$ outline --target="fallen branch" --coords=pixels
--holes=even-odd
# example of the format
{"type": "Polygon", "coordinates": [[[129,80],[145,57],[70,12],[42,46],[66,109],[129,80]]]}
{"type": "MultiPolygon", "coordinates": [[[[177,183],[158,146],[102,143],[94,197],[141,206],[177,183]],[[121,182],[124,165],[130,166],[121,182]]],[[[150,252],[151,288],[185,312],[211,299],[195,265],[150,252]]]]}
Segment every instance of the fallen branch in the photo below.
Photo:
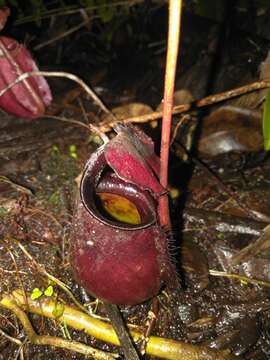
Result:
{"type": "MultiPolygon", "coordinates": [[[[173,115],[184,113],[195,110],[195,109],[211,105],[243,95],[252,92],[270,87],[270,79],[258,81],[238,88],[233,89],[217,94],[208,96],[202,99],[196,100],[192,102],[180,105],[175,106],[173,109],[173,115]]],[[[121,121],[124,123],[143,123],[156,120],[162,118],[163,112],[152,112],[152,113],[139,116],[131,117],[121,121]]],[[[113,120],[106,123],[101,123],[99,127],[101,131],[105,132],[110,131],[113,126],[114,126],[117,121],[113,120]]]]}
{"type": "MultiPolygon", "coordinates": [[[[100,108],[106,113],[112,115],[112,121],[103,122],[98,126],[101,132],[106,132],[111,131],[114,125],[119,122],[126,123],[144,123],[162,118],[163,112],[154,112],[144,115],[127,118],[123,120],[119,120],[106,106],[89,86],[85,82],[75,75],[70,73],[64,72],[33,71],[21,74],[16,80],[0,91],[0,97],[2,95],[15,85],[31,76],[60,77],[67,78],[79,84],[100,108]]],[[[194,111],[195,109],[211,105],[255,91],[264,89],[270,87],[270,79],[265,79],[234,89],[229,90],[218,94],[210,95],[202,99],[196,100],[192,102],[176,106],[172,110],[173,115],[194,111]]]]}
{"type": "MultiPolygon", "coordinates": [[[[41,298],[37,300],[33,300],[29,297],[26,298],[21,290],[16,290],[10,295],[4,296],[0,302],[0,305],[11,310],[21,319],[17,314],[21,315],[25,315],[24,311],[28,311],[60,322],[77,330],[84,331],[89,335],[106,342],[119,346],[119,341],[115,332],[110,324],[103,322],[88,315],[67,305],[63,305],[63,311],[61,316],[56,317],[55,314],[56,301],[50,298],[41,298]]],[[[201,346],[193,345],[171,339],[163,338],[155,336],[150,336],[146,348],[146,354],[170,360],[240,360],[241,358],[230,354],[228,350],[221,351],[207,348],[206,346],[201,346]]],[[[136,342],[142,338],[142,334],[137,331],[130,331],[132,338],[136,342]]],[[[38,341],[42,342],[38,337],[38,341]]],[[[24,316],[21,318],[25,320],[24,316]]]]}
{"type": "Polygon", "coordinates": [[[21,322],[29,340],[32,344],[41,345],[48,345],[62,348],[73,351],[78,352],[85,355],[91,355],[94,359],[101,360],[113,360],[119,356],[116,354],[110,354],[81,343],[76,341],[69,340],[57,337],[44,335],[38,335],[34,330],[26,314],[20,307],[12,296],[7,296],[2,299],[0,304],[4,307],[10,310],[18,317],[21,322]]]}

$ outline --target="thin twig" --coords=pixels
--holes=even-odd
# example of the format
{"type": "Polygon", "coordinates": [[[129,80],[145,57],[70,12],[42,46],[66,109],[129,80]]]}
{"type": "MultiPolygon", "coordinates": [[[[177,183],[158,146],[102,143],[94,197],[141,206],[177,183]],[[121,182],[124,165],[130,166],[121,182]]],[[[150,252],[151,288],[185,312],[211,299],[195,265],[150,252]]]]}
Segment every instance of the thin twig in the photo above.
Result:
{"type": "Polygon", "coordinates": [[[9,335],[4,331],[1,328],[0,331],[0,335],[1,335],[6,338],[10,341],[20,346],[22,345],[22,342],[20,340],[13,337],[9,335]]]}
{"type": "Polygon", "coordinates": [[[27,195],[33,195],[33,194],[32,190],[24,186],[18,184],[11,180],[7,177],[2,175],[0,175],[0,182],[4,182],[10,185],[15,189],[15,190],[27,195]]]}
{"type": "Polygon", "coordinates": [[[27,209],[27,213],[30,213],[30,215],[28,215],[29,218],[34,216],[36,214],[40,214],[51,219],[56,225],[58,227],[62,230],[63,230],[63,225],[50,213],[40,209],[36,208],[32,208],[28,207],[27,209]]]}
{"type": "Polygon", "coordinates": [[[249,218],[267,223],[270,223],[270,218],[269,216],[258,211],[255,211],[245,204],[241,198],[235,191],[231,190],[229,186],[226,185],[219,176],[206,166],[203,161],[197,158],[190,153],[184,146],[179,143],[175,143],[175,147],[180,149],[184,151],[192,162],[202,169],[211,180],[228,195],[232,198],[239,207],[249,218]]]}
{"type": "MultiPolygon", "coordinates": [[[[233,89],[217,94],[208,96],[204,98],[188,103],[180,105],[173,107],[173,115],[184,113],[195,110],[198,108],[209,106],[233,98],[252,92],[270,87],[270,78],[265,80],[261,80],[238,88],[233,89]]],[[[152,112],[144,115],[127,118],[121,121],[124,123],[143,123],[155,120],[162,118],[163,112],[152,112]]],[[[99,127],[102,131],[106,132],[110,131],[117,121],[113,120],[113,121],[101,123],[99,127]]]]}
{"type": "Polygon", "coordinates": [[[223,213],[203,208],[194,208],[186,207],[183,216],[186,223],[189,224],[185,228],[184,232],[193,231],[202,231],[209,230],[209,228],[212,228],[219,232],[226,233],[233,233],[237,234],[258,236],[262,234],[262,232],[266,225],[265,223],[250,219],[234,215],[236,214],[223,213]]]}
{"type": "MultiPolygon", "coordinates": [[[[121,1],[109,3],[100,4],[91,6],[81,7],[75,8],[75,6],[65,6],[65,9],[61,8],[57,9],[48,10],[40,15],[39,19],[44,19],[52,17],[71,15],[76,14],[82,11],[82,10],[93,11],[97,9],[100,9],[104,7],[111,7],[126,6],[131,7],[135,5],[139,4],[143,2],[143,0],[130,0],[126,1],[121,1]]],[[[29,15],[31,16],[26,16],[15,21],[14,25],[21,25],[30,22],[36,21],[36,17],[29,15]]],[[[97,18],[101,16],[96,16],[97,18]]]]}
{"type": "MultiPolygon", "coordinates": [[[[32,49],[36,51],[39,50],[49,45],[51,45],[57,41],[58,41],[68,36],[77,31],[83,27],[89,24],[90,19],[83,21],[79,24],[60,34],[50,39],[39,44],[32,49]]],[[[93,18],[95,17],[91,17],[91,21],[93,18]]]]}
{"type": "Polygon", "coordinates": [[[263,229],[263,230],[262,234],[253,242],[246,246],[240,250],[234,255],[233,256],[231,260],[231,265],[235,265],[240,263],[241,262],[247,262],[249,259],[254,257],[260,253],[261,253],[268,250],[270,246],[270,224],[263,229]]]}
{"type": "Polygon", "coordinates": [[[140,360],[138,353],[132,340],[127,329],[122,317],[119,309],[117,305],[113,304],[106,304],[105,302],[104,306],[106,310],[107,314],[116,333],[120,342],[125,358],[131,360],[140,360]]]}
{"type": "Polygon", "coordinates": [[[25,359],[24,358],[23,351],[23,347],[25,343],[25,342],[20,341],[20,340],[13,337],[9,335],[1,329],[0,330],[0,335],[1,335],[10,341],[18,345],[17,353],[15,354],[14,359],[15,360],[16,360],[19,356],[21,360],[25,359]]]}
{"type": "MultiPolygon", "coordinates": [[[[81,86],[105,113],[112,114],[113,120],[109,122],[103,122],[98,125],[101,132],[109,132],[118,122],[127,123],[135,123],[139,124],[148,122],[162,118],[164,112],[153,112],[148,114],[137,116],[127,118],[123,120],[119,120],[103,103],[89,86],[78,77],[73,74],[65,72],[50,72],[36,71],[32,72],[24,73],[18,77],[15,81],[11,83],[5,88],[0,91],[0,96],[1,96],[12,87],[22,81],[31,76],[63,77],[74,81],[81,86]]],[[[175,115],[188,112],[197,108],[208,106],[233,98],[252,92],[270,87],[270,78],[265,80],[261,80],[238,88],[233,89],[217,94],[208,96],[193,102],[175,106],[172,110],[172,114],[175,115]]]]}
{"type": "Polygon", "coordinates": [[[145,350],[151,334],[156,324],[157,320],[157,316],[159,308],[159,304],[157,296],[152,299],[151,308],[147,315],[146,326],[146,327],[140,347],[140,352],[143,354],[145,354],[145,350]]]}
{"type": "Polygon", "coordinates": [[[49,273],[46,270],[41,264],[39,264],[19,241],[15,239],[11,239],[16,242],[19,247],[27,257],[28,257],[41,273],[42,273],[50,280],[57,285],[71,298],[75,305],[83,311],[87,313],[87,311],[76,299],[72,293],[69,289],[67,285],[60,280],[49,273]]]}
{"type": "Polygon", "coordinates": [[[248,283],[259,286],[263,286],[269,288],[270,288],[270,282],[261,280],[254,279],[249,277],[237,274],[233,274],[215,270],[211,269],[210,268],[209,273],[211,276],[224,277],[231,279],[235,279],[240,281],[244,283],[248,283]]]}
{"type": "Polygon", "coordinates": [[[99,98],[95,93],[82,79],[75,75],[67,72],[61,72],[55,71],[51,72],[45,71],[34,71],[30,72],[27,72],[22,74],[18,76],[16,80],[11,83],[6,87],[2,90],[0,92],[0,97],[15,85],[24,80],[32,76],[36,76],[57,77],[61,77],[66,78],[75,82],[79,84],[93,100],[104,112],[111,115],[116,120],[115,116],[106,106],[99,98]]]}
{"type": "Polygon", "coordinates": [[[16,274],[16,279],[17,277],[18,281],[20,284],[23,293],[26,297],[25,292],[24,283],[23,283],[21,274],[18,267],[15,257],[12,251],[9,247],[9,245],[7,250],[9,254],[14,265],[16,274]]]}
{"type": "Polygon", "coordinates": [[[82,122],[77,120],[64,117],[57,116],[53,115],[45,115],[44,118],[53,119],[54,119],[58,121],[66,122],[72,124],[77,125],[86,129],[90,132],[92,133],[92,129],[91,131],[90,126],[82,122]]]}

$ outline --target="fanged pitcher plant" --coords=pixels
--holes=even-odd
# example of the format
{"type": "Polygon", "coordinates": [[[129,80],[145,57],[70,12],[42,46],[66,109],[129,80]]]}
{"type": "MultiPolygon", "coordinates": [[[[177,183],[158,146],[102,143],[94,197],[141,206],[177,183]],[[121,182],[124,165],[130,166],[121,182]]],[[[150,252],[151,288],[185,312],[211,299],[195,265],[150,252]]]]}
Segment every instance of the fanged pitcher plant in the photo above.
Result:
{"type": "Polygon", "coordinates": [[[70,258],[71,263],[76,279],[89,293],[98,298],[109,303],[131,305],[140,303],[156,295],[163,285],[175,286],[177,282],[177,276],[168,254],[168,236],[158,223],[158,198],[167,191],[160,185],[158,178],[160,161],[154,152],[154,146],[152,140],[143,132],[136,127],[119,124],[114,127],[117,134],[113,139],[106,142],[91,155],[85,166],[80,185],[80,196],[77,202],[74,216],[70,258]],[[112,204],[120,198],[123,203],[134,212],[134,206],[138,215],[131,221],[118,211],[111,213],[106,211],[106,201],[112,204]]]}

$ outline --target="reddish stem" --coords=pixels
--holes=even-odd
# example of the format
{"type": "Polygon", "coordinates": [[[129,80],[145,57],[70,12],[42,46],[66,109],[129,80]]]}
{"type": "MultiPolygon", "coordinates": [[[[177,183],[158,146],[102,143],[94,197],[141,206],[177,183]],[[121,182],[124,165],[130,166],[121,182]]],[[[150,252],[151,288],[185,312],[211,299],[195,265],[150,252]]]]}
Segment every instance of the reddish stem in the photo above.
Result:
{"type": "MultiPolygon", "coordinates": [[[[161,152],[160,156],[161,160],[160,178],[160,182],[163,187],[167,189],[168,183],[168,166],[170,142],[171,123],[173,106],[174,87],[176,70],[178,52],[180,35],[181,18],[182,0],[169,0],[169,21],[168,42],[164,90],[163,109],[162,129],[161,142],[161,152]]],[[[168,202],[168,195],[164,195],[160,197],[159,206],[159,211],[160,225],[167,227],[171,227],[168,202]]]]}

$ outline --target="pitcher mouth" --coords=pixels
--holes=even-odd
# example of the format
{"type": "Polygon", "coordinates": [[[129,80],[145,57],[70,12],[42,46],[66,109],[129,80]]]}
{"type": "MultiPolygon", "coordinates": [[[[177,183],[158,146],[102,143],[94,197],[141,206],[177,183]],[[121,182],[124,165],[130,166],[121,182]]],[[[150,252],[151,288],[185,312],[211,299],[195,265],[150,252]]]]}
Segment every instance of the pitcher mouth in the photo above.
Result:
{"type": "Polygon", "coordinates": [[[108,168],[110,167],[106,167],[101,174],[97,185],[90,173],[85,172],[82,178],[80,186],[80,193],[83,205],[89,213],[99,221],[107,225],[118,229],[131,230],[137,230],[146,228],[157,222],[156,213],[156,208],[157,204],[148,191],[141,190],[140,188],[133,184],[127,182],[121,179],[108,168]],[[105,193],[112,196],[117,195],[131,204],[137,211],[139,220],[135,224],[125,221],[117,219],[108,212],[107,212],[102,203],[102,197],[105,193]]]}
{"type": "Polygon", "coordinates": [[[97,220],[111,227],[127,230],[138,230],[150,227],[158,221],[157,214],[158,199],[166,190],[161,185],[158,179],[160,161],[154,152],[154,145],[151,139],[146,136],[143,132],[133,126],[119,125],[114,128],[117,134],[112,140],[106,142],[94,152],[86,163],[80,186],[80,193],[82,202],[86,210],[97,220]],[[117,195],[128,201],[131,206],[135,207],[138,214],[138,221],[133,222],[113,217],[105,211],[102,205],[102,193],[117,195]]]}

